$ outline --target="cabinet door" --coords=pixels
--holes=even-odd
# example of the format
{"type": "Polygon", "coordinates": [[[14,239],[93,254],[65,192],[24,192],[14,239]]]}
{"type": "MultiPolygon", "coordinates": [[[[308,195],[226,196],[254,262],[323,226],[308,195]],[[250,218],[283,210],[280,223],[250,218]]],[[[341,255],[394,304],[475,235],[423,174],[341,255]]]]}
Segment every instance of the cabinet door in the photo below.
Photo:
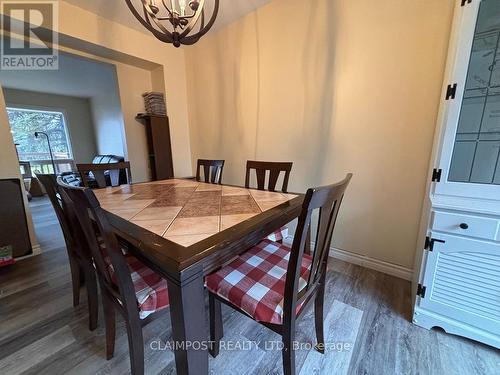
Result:
{"type": "Polygon", "coordinates": [[[500,199],[500,0],[483,0],[463,7],[455,65],[450,84],[457,83],[456,98],[449,100],[440,167],[443,171],[444,179],[435,188],[434,193],[439,194],[496,199],[500,199]]]}
{"type": "Polygon", "coordinates": [[[30,239],[23,197],[24,190],[19,179],[0,179],[0,247],[5,246],[12,246],[14,258],[28,255],[32,253],[32,247],[30,239]]]}
{"type": "Polygon", "coordinates": [[[473,240],[457,236],[433,233],[433,238],[443,241],[434,243],[434,250],[428,254],[423,284],[426,288],[425,297],[420,300],[420,306],[443,316],[449,317],[495,335],[500,336],[500,244],[486,241],[473,240]]]}

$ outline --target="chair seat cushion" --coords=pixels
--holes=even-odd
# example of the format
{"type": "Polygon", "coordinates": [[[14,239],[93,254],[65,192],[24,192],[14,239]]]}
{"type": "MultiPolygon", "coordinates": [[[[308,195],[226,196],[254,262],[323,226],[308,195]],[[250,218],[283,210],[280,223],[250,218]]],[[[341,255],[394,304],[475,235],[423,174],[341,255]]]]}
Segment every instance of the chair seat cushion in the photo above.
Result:
{"type": "MultiPolygon", "coordinates": [[[[126,254],[125,257],[131,274],[131,278],[133,283],[138,304],[140,319],[144,319],[151,314],[161,310],[169,306],[169,298],[167,286],[167,281],[159,275],[130,254],[126,254]]],[[[112,281],[117,285],[114,269],[109,258],[105,258],[112,281]]]]}
{"type": "MultiPolygon", "coordinates": [[[[209,291],[219,296],[258,321],[276,324],[282,324],[284,295],[286,276],[291,249],[284,245],[266,239],[215,273],[206,277],[206,285],[209,291]]],[[[299,280],[299,292],[306,287],[312,260],[309,255],[304,255],[299,280]]],[[[301,306],[297,306],[297,312],[300,311],[301,306]]]]}
{"type": "Polygon", "coordinates": [[[278,230],[277,230],[268,236],[266,238],[271,241],[277,242],[278,241],[283,241],[287,236],[288,238],[288,229],[287,227],[283,227],[278,230]]]}

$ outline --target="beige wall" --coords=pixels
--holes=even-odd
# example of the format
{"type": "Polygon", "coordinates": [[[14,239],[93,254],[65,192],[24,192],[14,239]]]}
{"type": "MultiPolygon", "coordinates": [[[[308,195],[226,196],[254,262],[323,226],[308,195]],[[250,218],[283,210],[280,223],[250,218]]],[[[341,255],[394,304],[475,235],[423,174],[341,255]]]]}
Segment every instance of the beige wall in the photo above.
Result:
{"type": "Polygon", "coordinates": [[[217,33],[204,39],[192,48],[186,48],[192,158],[223,158],[227,160],[224,182],[242,184],[244,180],[244,163],[247,158],[295,162],[289,190],[303,191],[310,186],[334,182],[350,171],[355,175],[345,199],[333,246],[348,251],[409,268],[413,268],[413,258],[442,81],[454,0],[410,0],[275,0],[269,4],[217,33]]]}
{"type": "Polygon", "coordinates": [[[113,92],[106,95],[98,95],[90,99],[95,130],[97,149],[97,154],[110,154],[114,155],[125,156],[126,152],[126,146],[124,140],[124,121],[119,96],[118,87],[113,92]]]}
{"type": "Polygon", "coordinates": [[[90,163],[96,153],[96,146],[94,130],[89,100],[84,98],[66,96],[12,89],[4,89],[4,93],[6,104],[10,106],[23,108],[44,109],[64,112],[66,124],[70,139],[73,156],[76,163],[90,163]]]}
{"type": "Polygon", "coordinates": [[[135,119],[137,113],[144,112],[144,103],[142,95],[144,92],[151,91],[152,84],[151,77],[151,71],[123,64],[116,64],[119,87],[119,92],[124,121],[124,125],[126,145],[126,154],[127,158],[131,163],[132,177],[134,182],[140,182],[149,181],[151,177],[148,154],[146,132],[145,125],[135,119]]]}
{"type": "Polygon", "coordinates": [[[112,154],[124,156],[131,164],[133,182],[142,182],[151,180],[151,172],[149,164],[145,126],[134,118],[137,114],[144,111],[143,93],[152,90],[152,70],[105,59],[109,63],[113,63],[116,76],[116,89],[104,94],[93,97],[91,101],[96,133],[99,154],[112,154]]]}

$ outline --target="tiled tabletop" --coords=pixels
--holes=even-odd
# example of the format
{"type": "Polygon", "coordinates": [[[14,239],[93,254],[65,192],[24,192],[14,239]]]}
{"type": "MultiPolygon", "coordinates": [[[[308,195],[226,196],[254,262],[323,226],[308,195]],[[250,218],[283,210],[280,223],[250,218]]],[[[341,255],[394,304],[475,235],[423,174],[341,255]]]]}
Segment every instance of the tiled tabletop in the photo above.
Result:
{"type": "Polygon", "coordinates": [[[240,223],[260,213],[268,210],[296,197],[295,195],[275,192],[262,191],[229,186],[209,184],[188,180],[172,179],[167,180],[102,189],[93,190],[96,196],[104,209],[160,236],[186,247],[240,223]]]}

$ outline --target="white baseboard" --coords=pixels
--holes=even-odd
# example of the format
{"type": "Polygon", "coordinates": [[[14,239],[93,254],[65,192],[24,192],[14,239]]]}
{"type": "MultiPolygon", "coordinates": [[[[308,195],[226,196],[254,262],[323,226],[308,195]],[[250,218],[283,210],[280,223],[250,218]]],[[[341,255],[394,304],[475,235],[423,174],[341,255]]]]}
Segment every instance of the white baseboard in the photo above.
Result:
{"type": "MultiPolygon", "coordinates": [[[[409,281],[413,281],[413,269],[408,268],[388,262],[382,261],[362,255],[332,247],[330,250],[329,256],[340,260],[374,270],[409,281]]],[[[284,243],[291,247],[294,236],[289,236],[284,239],[284,243]]],[[[311,241],[311,248],[314,249],[315,244],[311,241]]]]}
{"type": "Polygon", "coordinates": [[[347,251],[339,249],[331,248],[329,255],[334,258],[374,270],[400,278],[411,281],[413,277],[413,270],[402,266],[361,255],[347,251]]]}
{"type": "Polygon", "coordinates": [[[33,255],[38,255],[42,253],[41,245],[37,244],[33,246],[32,245],[32,249],[33,255]]]}

